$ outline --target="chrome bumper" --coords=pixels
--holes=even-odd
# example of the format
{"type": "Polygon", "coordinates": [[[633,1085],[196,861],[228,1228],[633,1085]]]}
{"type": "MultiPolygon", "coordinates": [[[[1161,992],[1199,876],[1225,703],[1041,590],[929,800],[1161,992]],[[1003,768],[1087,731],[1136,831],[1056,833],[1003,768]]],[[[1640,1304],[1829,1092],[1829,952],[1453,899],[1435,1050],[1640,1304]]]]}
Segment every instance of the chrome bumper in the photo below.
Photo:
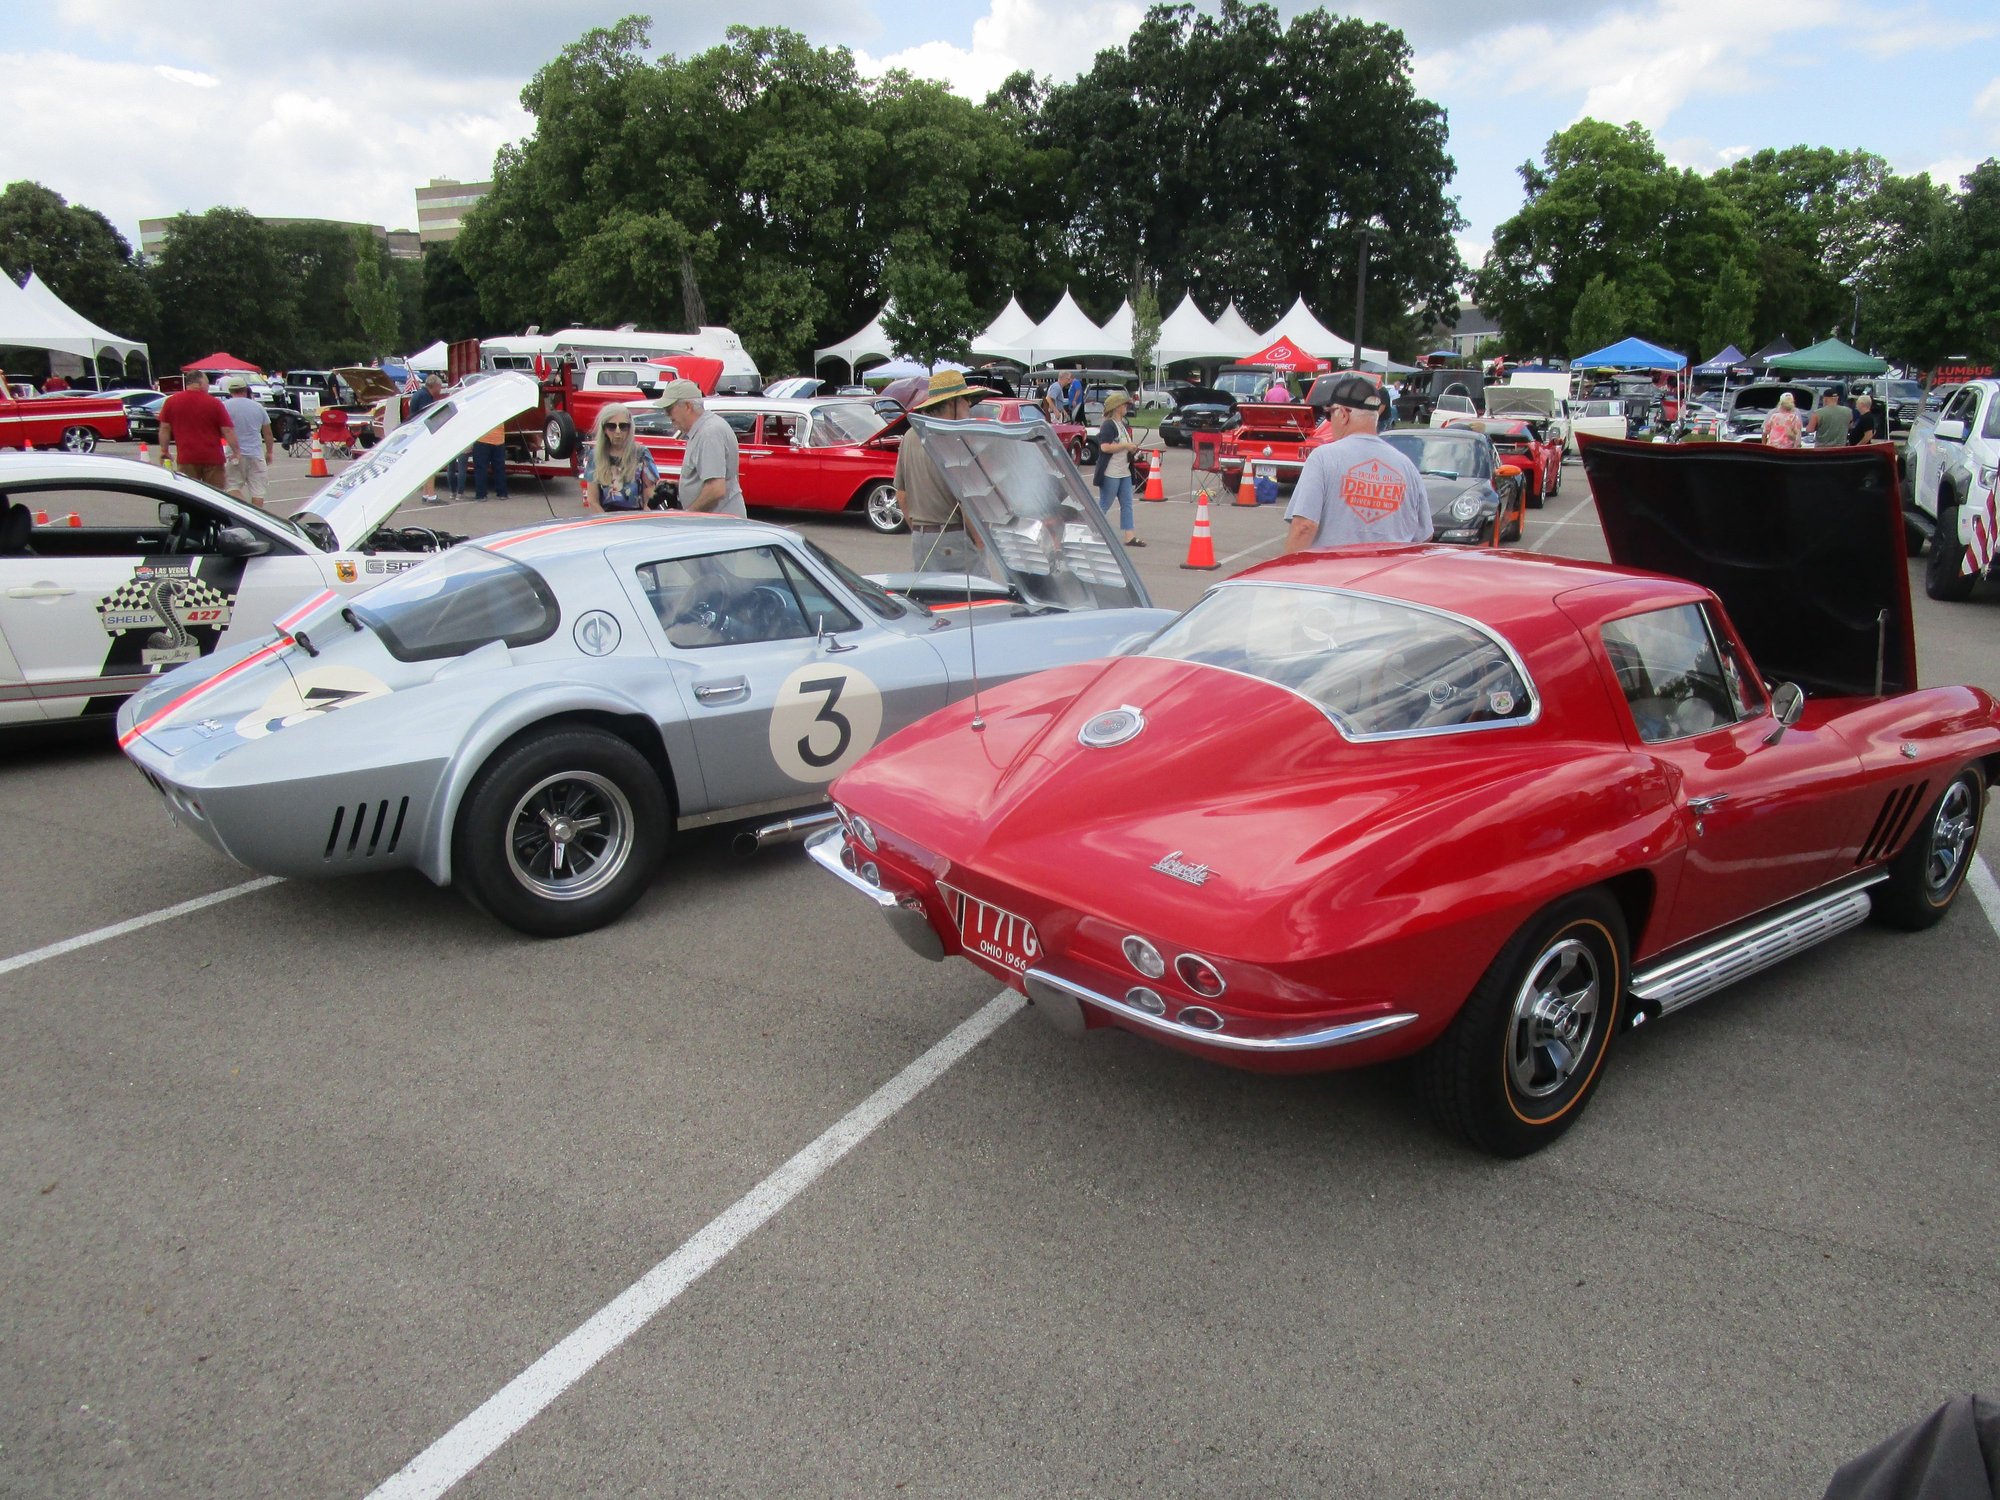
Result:
{"type": "Polygon", "coordinates": [[[846,850],[844,827],[837,824],[812,835],[805,844],[806,853],[815,863],[870,900],[882,913],[897,936],[914,952],[930,961],[941,962],[946,956],[943,943],[920,905],[906,904],[903,899],[870,883],[848,867],[843,857],[846,850]]]}
{"type": "Polygon", "coordinates": [[[1287,1035],[1256,1037],[1234,1036],[1225,1031],[1206,1030],[1153,1014],[1042,970],[1032,969],[1023,977],[1027,995],[1058,1029],[1078,1035],[1083,1029],[1080,1012],[1072,1008],[1088,1004],[1153,1032],[1221,1049],[1260,1054],[1281,1054],[1314,1050],[1349,1044],[1401,1028],[1418,1018],[1412,1013],[1391,1014],[1287,1035]]]}

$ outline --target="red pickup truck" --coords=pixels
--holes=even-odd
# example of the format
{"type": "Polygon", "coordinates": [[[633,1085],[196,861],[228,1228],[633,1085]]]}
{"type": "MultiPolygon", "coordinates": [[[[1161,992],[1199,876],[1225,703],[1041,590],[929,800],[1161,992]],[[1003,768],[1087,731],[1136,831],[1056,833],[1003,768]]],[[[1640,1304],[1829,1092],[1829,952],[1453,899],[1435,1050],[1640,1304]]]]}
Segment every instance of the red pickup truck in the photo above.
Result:
{"type": "Polygon", "coordinates": [[[0,448],[56,448],[75,453],[90,453],[100,440],[123,440],[129,435],[124,405],[117,396],[101,396],[89,393],[67,393],[17,398],[0,386],[0,448]]]}

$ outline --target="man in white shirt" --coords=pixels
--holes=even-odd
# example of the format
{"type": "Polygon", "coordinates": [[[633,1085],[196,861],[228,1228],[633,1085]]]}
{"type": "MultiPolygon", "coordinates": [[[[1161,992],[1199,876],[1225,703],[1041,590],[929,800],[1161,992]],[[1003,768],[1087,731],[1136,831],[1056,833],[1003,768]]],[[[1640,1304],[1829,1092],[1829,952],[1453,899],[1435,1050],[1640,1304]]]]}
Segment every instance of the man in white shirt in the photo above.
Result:
{"type": "Polygon", "coordinates": [[[1289,527],[1283,547],[1286,553],[1364,542],[1428,542],[1434,532],[1428,497],[1422,474],[1408,456],[1375,434],[1384,399],[1377,385],[1356,373],[1337,377],[1326,394],[1328,423],[1334,440],[1309,453],[1286,512],[1289,527]]]}

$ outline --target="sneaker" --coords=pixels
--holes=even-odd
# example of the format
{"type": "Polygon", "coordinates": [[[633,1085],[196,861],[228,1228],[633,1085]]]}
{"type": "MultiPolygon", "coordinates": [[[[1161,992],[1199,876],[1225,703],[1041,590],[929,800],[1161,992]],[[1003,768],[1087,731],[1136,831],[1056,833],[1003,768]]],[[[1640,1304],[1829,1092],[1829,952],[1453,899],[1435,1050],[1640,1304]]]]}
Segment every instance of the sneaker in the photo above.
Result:
{"type": "Polygon", "coordinates": [[[422,498],[421,504],[425,506],[437,506],[449,503],[437,496],[431,496],[422,498]]]}

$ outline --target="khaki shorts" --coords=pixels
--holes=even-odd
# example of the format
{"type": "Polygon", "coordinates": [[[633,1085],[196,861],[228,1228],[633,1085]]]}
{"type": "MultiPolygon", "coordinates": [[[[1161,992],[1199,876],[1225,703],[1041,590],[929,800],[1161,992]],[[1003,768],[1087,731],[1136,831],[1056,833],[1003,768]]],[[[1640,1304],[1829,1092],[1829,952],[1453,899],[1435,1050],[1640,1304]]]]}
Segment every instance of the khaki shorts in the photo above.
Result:
{"type": "Polygon", "coordinates": [[[226,489],[225,465],[223,463],[203,464],[180,463],[176,467],[178,472],[193,480],[206,484],[216,489],[226,489]]]}
{"type": "Polygon", "coordinates": [[[252,452],[230,458],[227,463],[229,488],[240,493],[261,507],[265,502],[268,492],[266,459],[261,453],[252,452]]]}

